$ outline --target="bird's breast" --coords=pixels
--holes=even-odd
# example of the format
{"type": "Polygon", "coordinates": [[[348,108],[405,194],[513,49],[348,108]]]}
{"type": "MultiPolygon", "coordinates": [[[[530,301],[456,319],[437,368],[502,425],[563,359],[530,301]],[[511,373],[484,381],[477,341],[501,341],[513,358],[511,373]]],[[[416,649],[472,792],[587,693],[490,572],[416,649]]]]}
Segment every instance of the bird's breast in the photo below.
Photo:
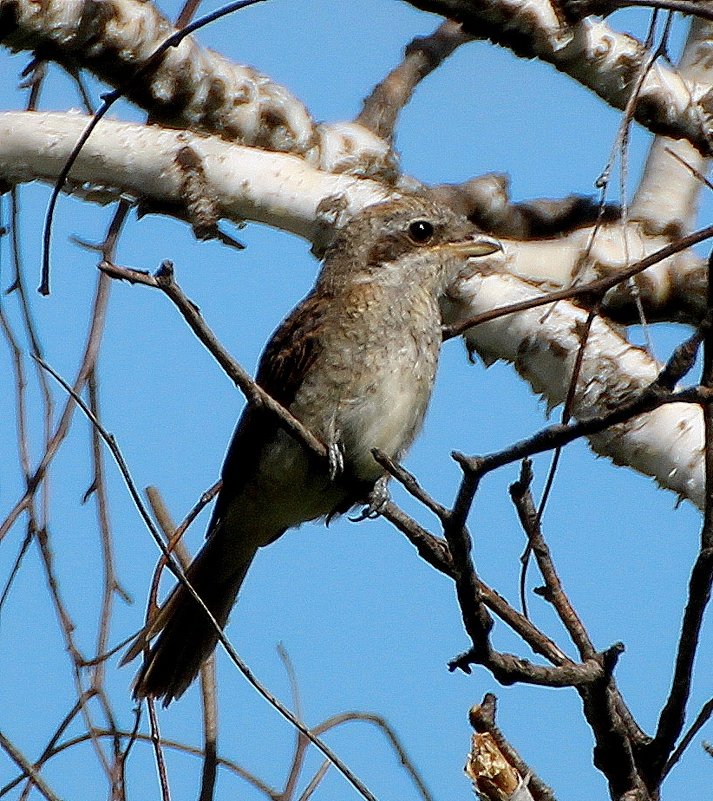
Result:
{"type": "Polygon", "coordinates": [[[400,458],[416,436],[423,421],[434,381],[440,345],[440,319],[432,308],[415,305],[406,313],[400,301],[396,309],[380,303],[378,313],[372,320],[367,320],[372,309],[365,303],[358,309],[351,307],[352,315],[364,314],[355,326],[353,318],[333,329],[319,359],[312,367],[305,379],[292,408],[293,413],[326,442],[339,444],[344,453],[345,465],[350,473],[361,480],[372,481],[384,472],[372,457],[372,449],[376,448],[396,459],[400,458]]]}

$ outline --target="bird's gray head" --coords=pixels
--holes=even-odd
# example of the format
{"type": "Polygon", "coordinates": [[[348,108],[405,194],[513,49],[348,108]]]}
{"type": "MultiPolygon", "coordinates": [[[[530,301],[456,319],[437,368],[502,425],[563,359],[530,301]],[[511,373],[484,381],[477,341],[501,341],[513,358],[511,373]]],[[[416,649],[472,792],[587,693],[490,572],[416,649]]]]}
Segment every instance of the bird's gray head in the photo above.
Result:
{"type": "Polygon", "coordinates": [[[413,195],[367,207],[355,215],[338,233],[326,253],[324,265],[319,280],[322,285],[335,287],[344,283],[374,283],[400,286],[415,285],[435,293],[442,291],[451,278],[467,258],[488,255],[502,248],[496,240],[480,232],[465,218],[423,196],[413,195]]]}

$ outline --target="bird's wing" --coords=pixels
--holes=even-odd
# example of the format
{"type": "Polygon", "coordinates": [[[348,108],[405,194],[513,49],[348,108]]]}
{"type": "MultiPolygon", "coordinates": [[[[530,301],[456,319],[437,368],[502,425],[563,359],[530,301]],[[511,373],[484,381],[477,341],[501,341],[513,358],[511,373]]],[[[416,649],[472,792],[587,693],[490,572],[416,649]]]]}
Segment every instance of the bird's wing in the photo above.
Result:
{"type": "MultiPolygon", "coordinates": [[[[306,297],[280,325],[264,349],[257,371],[256,382],[274,399],[286,408],[292,404],[305,376],[322,350],[321,333],[330,304],[324,297],[316,298],[311,294],[306,297]]],[[[209,537],[225,512],[229,502],[250,477],[259,458],[261,448],[272,436],[278,425],[273,415],[266,410],[247,407],[239,420],[227,452],[222,471],[223,486],[217,500],[208,530],[209,537]]]]}
{"type": "Polygon", "coordinates": [[[331,304],[328,299],[310,294],[293,311],[278,328],[266,346],[260,360],[256,377],[256,381],[268,394],[285,407],[290,407],[306,375],[321,351],[322,347],[321,333],[331,304]]]}

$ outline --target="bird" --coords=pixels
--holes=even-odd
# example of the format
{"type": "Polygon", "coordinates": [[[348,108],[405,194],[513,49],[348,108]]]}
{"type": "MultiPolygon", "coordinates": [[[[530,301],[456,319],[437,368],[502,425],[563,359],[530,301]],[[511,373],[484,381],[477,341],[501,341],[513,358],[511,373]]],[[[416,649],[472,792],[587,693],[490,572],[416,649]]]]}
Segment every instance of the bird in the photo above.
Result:
{"type": "MultiPolygon", "coordinates": [[[[208,526],[206,541],[186,571],[186,577],[222,629],[225,625],[247,572],[258,550],[306,521],[331,518],[361,504],[376,514],[386,497],[384,468],[374,459],[374,449],[399,462],[422,427],[434,383],[442,338],[439,297],[467,259],[491,254],[502,248],[497,240],[479,231],[466,219],[423,194],[408,194],[369,206],[353,215],[334,237],[326,252],[314,287],[279,326],[262,352],[255,382],[284,407],[325,445],[329,459],[319,458],[280,426],[276,416],[262,407],[247,405],[237,424],[221,471],[222,485],[208,526]]],[[[219,640],[215,626],[181,582],[134,640],[122,664],[143,653],[145,657],[133,685],[134,698],[162,699],[164,707],[184,693],[219,640]]]]}

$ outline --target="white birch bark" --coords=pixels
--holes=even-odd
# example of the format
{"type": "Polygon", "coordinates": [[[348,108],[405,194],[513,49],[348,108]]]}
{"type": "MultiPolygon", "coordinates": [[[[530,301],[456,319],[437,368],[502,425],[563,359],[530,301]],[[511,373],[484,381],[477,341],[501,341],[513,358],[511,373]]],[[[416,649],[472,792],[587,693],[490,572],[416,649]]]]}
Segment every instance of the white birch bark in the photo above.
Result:
{"type": "MultiPolygon", "coordinates": [[[[636,38],[612,29],[606,22],[589,17],[574,25],[565,25],[553,3],[548,0],[408,0],[414,6],[462,20],[469,32],[481,38],[487,38],[526,58],[536,57],[554,65],[557,69],[569,75],[614,107],[624,109],[634,87],[638,73],[649,57],[649,52],[636,38]]],[[[712,118],[710,87],[689,85],[676,70],[657,61],[641,87],[636,115],[637,121],[654,132],[687,139],[703,150],[710,152],[712,118]]]]}
{"type": "MultiPolygon", "coordinates": [[[[551,408],[564,402],[581,341],[580,334],[587,318],[586,312],[565,301],[555,304],[509,315],[480,325],[466,332],[466,342],[488,363],[501,359],[508,361],[551,408]]],[[[590,438],[590,444],[597,453],[654,478],[660,486],[668,488],[702,508],[704,501],[703,448],[703,419],[700,406],[679,403],[666,405],[590,438]]],[[[646,351],[630,344],[601,318],[595,318],[588,340],[577,385],[573,414],[578,420],[595,417],[610,411],[655,380],[661,367],[646,351]]],[[[541,292],[512,275],[475,273],[456,282],[451,286],[445,305],[446,322],[455,323],[492,309],[538,296],[541,292]]]]}

